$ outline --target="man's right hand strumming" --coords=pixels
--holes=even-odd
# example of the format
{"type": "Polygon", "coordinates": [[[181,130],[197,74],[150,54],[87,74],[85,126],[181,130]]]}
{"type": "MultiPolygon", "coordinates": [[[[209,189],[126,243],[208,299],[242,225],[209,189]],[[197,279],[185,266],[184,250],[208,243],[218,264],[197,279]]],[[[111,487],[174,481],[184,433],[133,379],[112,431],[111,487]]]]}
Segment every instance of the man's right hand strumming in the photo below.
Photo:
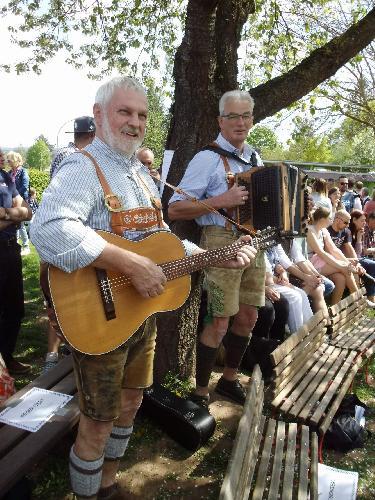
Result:
{"type": "Polygon", "coordinates": [[[147,298],[154,297],[163,293],[167,279],[161,268],[148,258],[127,250],[120,248],[113,244],[107,243],[99,257],[92,263],[93,266],[118,272],[129,277],[135,289],[142,297],[147,298]]]}
{"type": "Polygon", "coordinates": [[[145,257],[134,254],[135,258],[132,264],[132,271],[127,273],[134,287],[141,296],[145,298],[155,297],[163,293],[165,284],[167,283],[167,279],[161,268],[149,259],[145,257]]]}

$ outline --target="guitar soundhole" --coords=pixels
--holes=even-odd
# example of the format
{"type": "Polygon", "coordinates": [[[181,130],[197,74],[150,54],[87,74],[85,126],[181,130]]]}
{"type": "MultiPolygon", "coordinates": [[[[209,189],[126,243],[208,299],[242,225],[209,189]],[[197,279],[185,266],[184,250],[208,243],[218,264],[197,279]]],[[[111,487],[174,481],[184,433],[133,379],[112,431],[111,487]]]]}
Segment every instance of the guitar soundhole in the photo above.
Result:
{"type": "Polygon", "coordinates": [[[104,312],[107,320],[111,320],[116,318],[115,304],[114,304],[111,286],[109,282],[107,273],[104,269],[95,268],[98,284],[102,300],[104,312]]]}

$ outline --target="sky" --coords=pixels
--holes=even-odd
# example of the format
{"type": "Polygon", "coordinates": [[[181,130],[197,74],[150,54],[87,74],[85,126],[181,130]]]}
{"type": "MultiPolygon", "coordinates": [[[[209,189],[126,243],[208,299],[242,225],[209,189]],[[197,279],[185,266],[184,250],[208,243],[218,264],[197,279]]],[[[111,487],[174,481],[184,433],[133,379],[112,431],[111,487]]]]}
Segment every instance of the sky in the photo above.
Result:
{"type": "MultiPolygon", "coordinates": [[[[73,131],[73,121],[75,117],[86,115],[92,115],[92,108],[96,91],[101,82],[88,79],[85,72],[77,70],[63,61],[63,56],[57,56],[42,67],[42,75],[37,75],[32,72],[21,74],[0,72],[0,147],[10,148],[31,146],[39,135],[43,134],[52,145],[65,146],[73,136],[65,131],[73,131]]],[[[25,58],[26,52],[10,42],[5,23],[0,22],[0,63],[6,63],[15,62],[25,58]]]]}

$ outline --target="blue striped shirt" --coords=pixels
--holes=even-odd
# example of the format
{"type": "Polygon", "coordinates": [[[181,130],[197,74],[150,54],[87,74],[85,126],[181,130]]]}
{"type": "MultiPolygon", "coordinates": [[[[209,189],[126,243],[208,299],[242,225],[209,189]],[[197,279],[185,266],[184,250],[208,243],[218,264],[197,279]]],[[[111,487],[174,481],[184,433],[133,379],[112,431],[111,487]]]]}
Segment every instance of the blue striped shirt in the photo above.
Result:
{"type": "MultiPolygon", "coordinates": [[[[50,263],[68,272],[90,265],[102,252],[106,244],[105,240],[98,235],[93,228],[110,231],[110,214],[104,203],[104,195],[92,161],[77,151],[66,157],[43,194],[42,202],[31,225],[31,238],[42,260],[50,263]]],[[[114,151],[106,144],[96,137],[85,149],[95,157],[111,189],[120,199],[125,209],[152,206],[150,195],[159,198],[156,186],[146,167],[139,162],[134,155],[130,158],[114,151]],[[147,185],[147,190],[139,178],[147,185]]],[[[137,239],[147,233],[159,230],[158,226],[146,231],[125,231],[123,236],[129,239],[137,239]]],[[[185,250],[189,256],[197,247],[192,243],[184,241],[185,250]]]]}
{"type": "MultiPolygon", "coordinates": [[[[188,165],[183,178],[179,185],[181,189],[191,196],[203,201],[209,198],[223,194],[228,188],[225,169],[223,162],[219,154],[208,150],[204,150],[197,153],[193,158],[188,165]]],[[[258,166],[263,166],[262,161],[255,150],[245,143],[244,148],[242,153],[230,143],[220,134],[215,141],[222,149],[235,153],[243,159],[249,162],[253,151],[256,154],[258,166]]],[[[213,225],[225,227],[226,221],[225,219],[213,213],[208,213],[194,219],[200,226],[213,225]]],[[[231,172],[235,174],[244,172],[249,170],[251,166],[245,165],[229,157],[228,160],[231,172]]],[[[187,199],[182,194],[174,193],[168,204],[187,199]]]]}

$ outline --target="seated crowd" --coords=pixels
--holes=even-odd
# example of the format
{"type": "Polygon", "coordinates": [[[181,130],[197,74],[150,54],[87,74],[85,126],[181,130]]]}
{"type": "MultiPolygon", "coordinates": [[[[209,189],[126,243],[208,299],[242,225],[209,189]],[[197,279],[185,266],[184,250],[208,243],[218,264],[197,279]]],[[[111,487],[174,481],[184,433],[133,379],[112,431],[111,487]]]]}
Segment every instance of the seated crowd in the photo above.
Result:
{"type": "MultiPolygon", "coordinates": [[[[260,309],[256,326],[257,331],[264,331],[264,337],[284,339],[285,329],[292,334],[317,311],[322,310],[329,321],[327,305],[337,304],[343,297],[345,292],[352,293],[363,285],[366,289],[368,307],[375,308],[375,211],[368,213],[367,218],[365,211],[353,208],[350,213],[344,209],[341,200],[346,191],[342,193],[339,187],[332,186],[326,194],[326,181],[318,178],[313,184],[313,188],[308,198],[310,206],[310,215],[304,255],[303,251],[304,243],[303,238],[296,238],[283,244],[286,248],[279,245],[266,252],[267,265],[266,282],[266,304],[264,308],[268,311],[273,308],[272,314],[264,315],[260,309]],[[275,318],[279,331],[269,335],[270,326],[262,329],[261,324],[267,325],[270,317],[275,318]],[[281,311],[275,306],[282,298],[286,305],[289,314],[285,315],[285,305],[281,311]],[[278,316],[285,318],[283,325],[277,320],[278,316]]],[[[369,201],[365,200],[364,209],[369,201]]]]}

